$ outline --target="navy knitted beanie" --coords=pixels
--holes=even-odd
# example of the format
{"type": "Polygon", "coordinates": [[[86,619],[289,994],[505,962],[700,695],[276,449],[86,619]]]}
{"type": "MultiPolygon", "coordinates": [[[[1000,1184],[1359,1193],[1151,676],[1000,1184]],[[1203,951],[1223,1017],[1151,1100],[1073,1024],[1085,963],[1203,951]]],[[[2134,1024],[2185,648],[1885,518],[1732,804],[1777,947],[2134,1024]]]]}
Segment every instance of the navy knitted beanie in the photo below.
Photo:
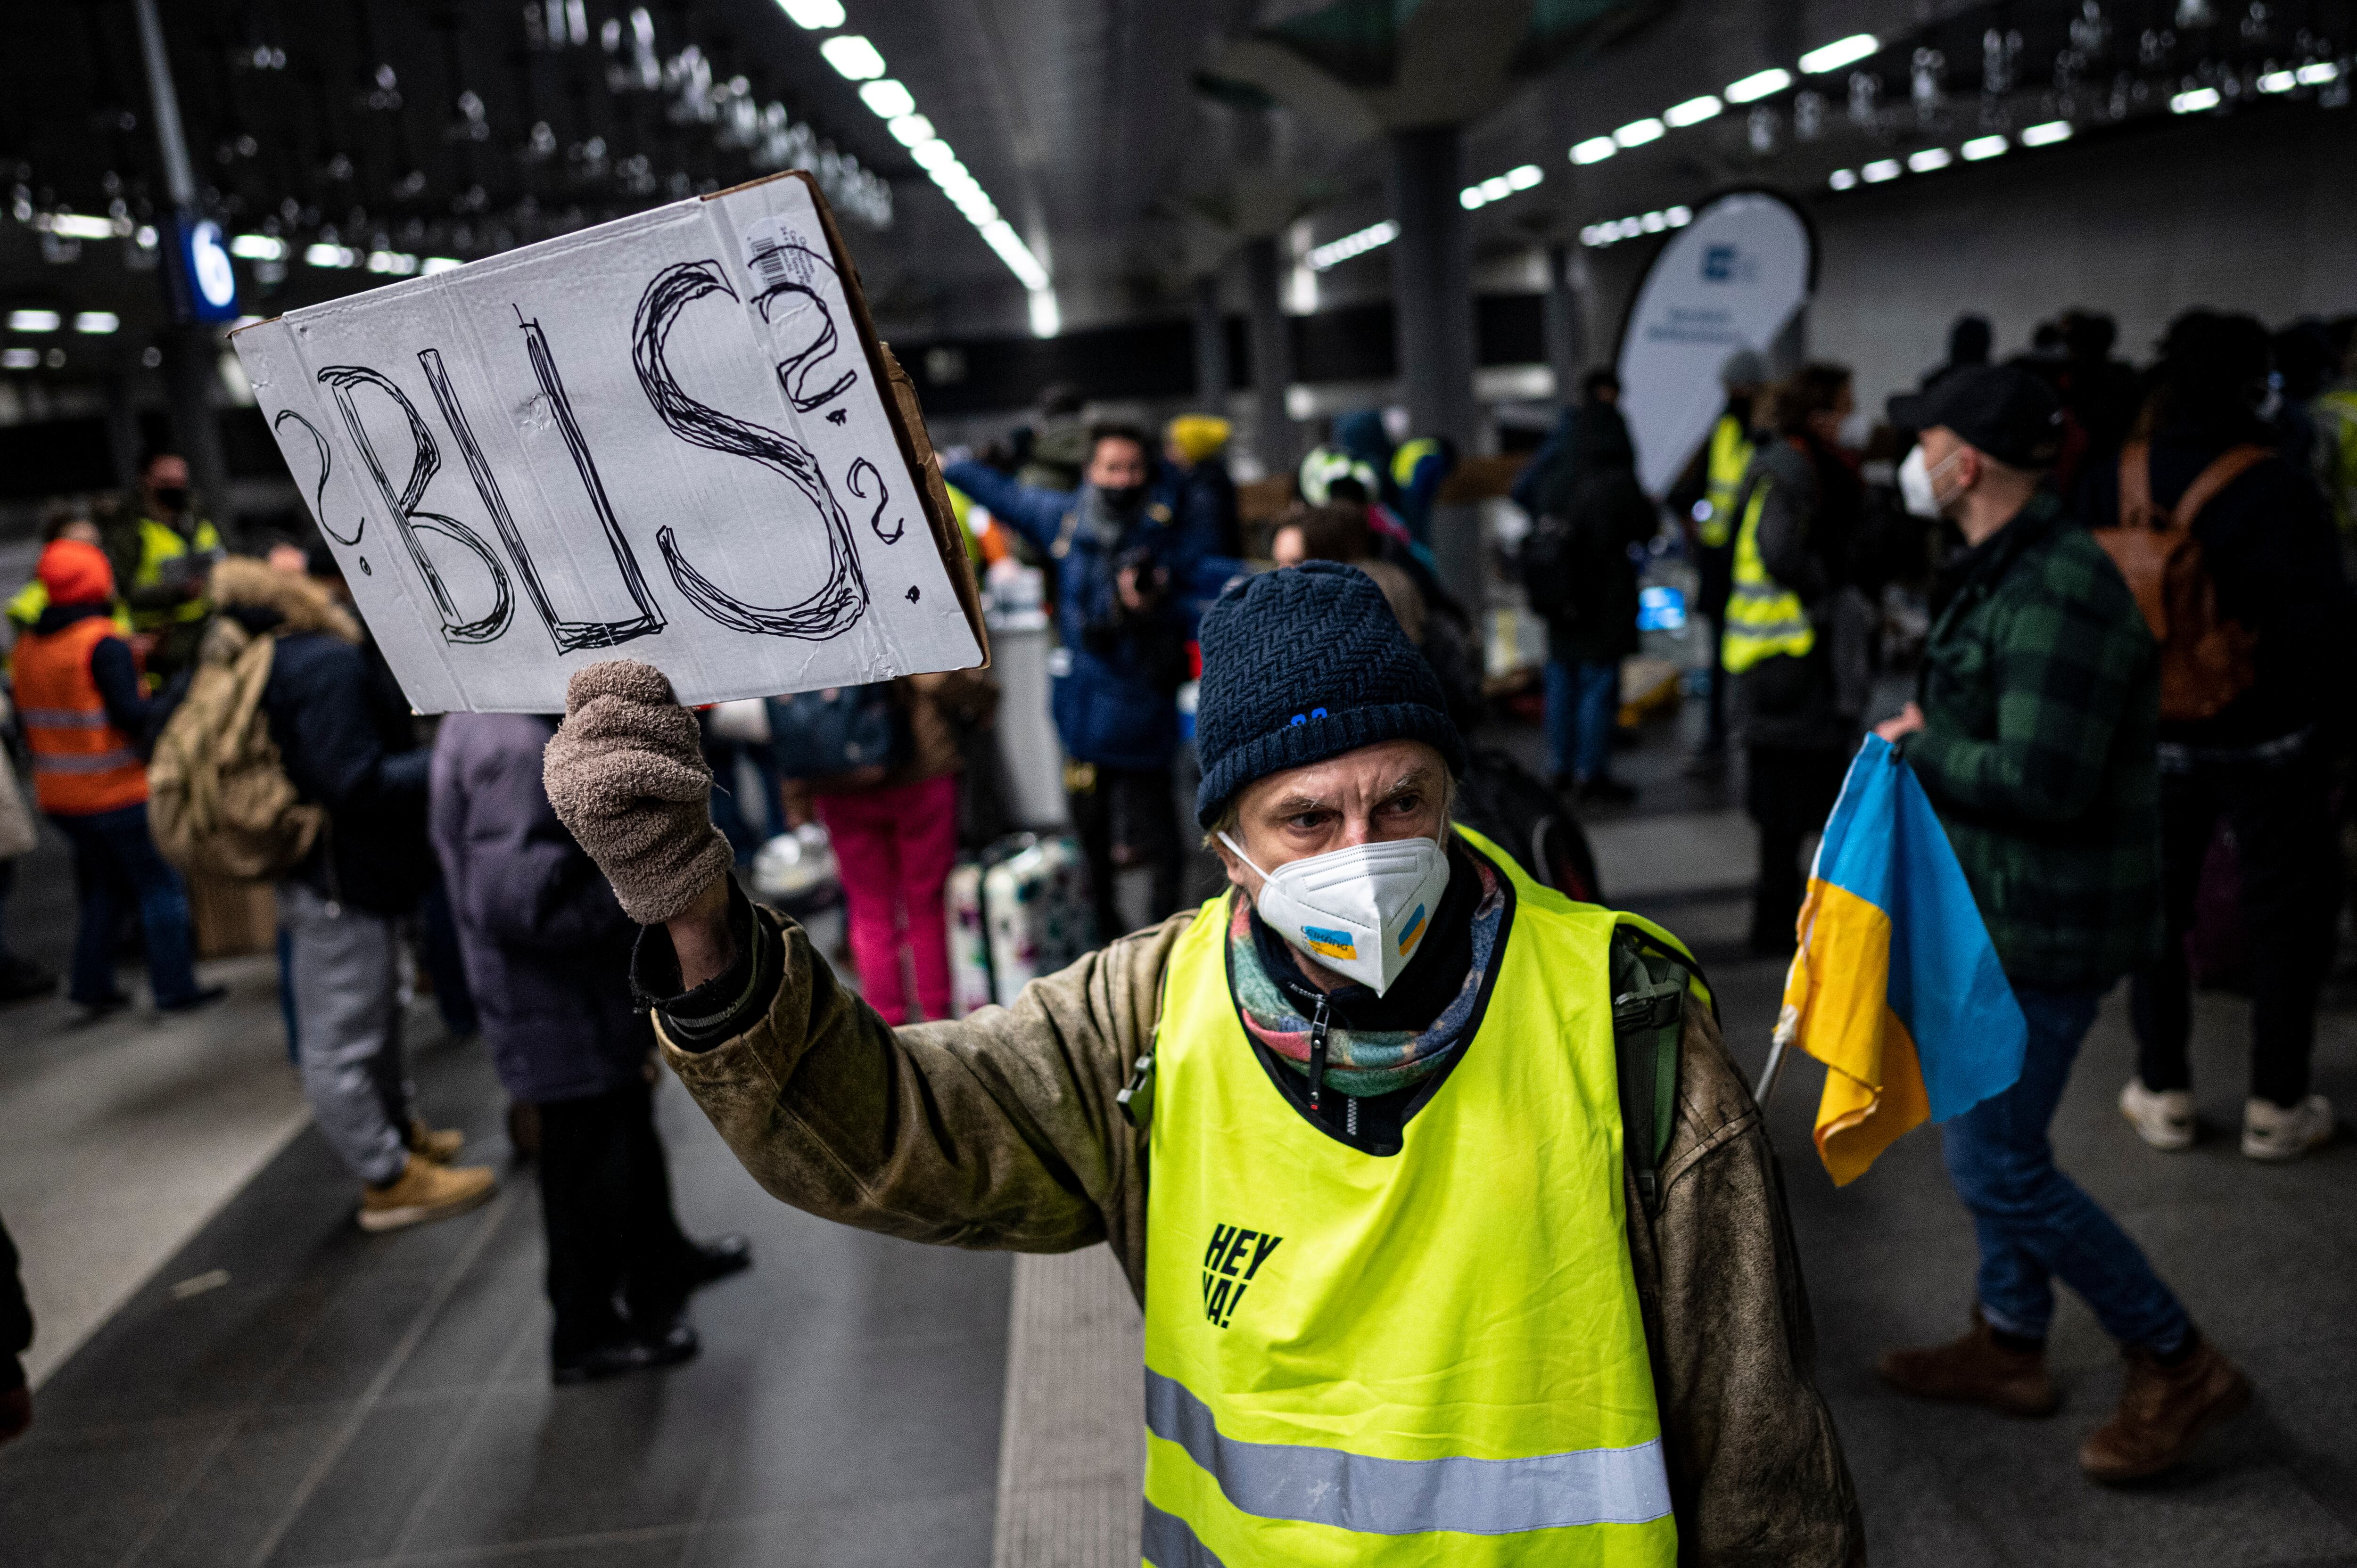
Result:
{"type": "Polygon", "coordinates": [[[1203,662],[1198,697],[1196,742],[1203,773],[1197,798],[1198,822],[1207,831],[1236,792],[1263,777],[1382,742],[1403,738],[1426,742],[1440,751],[1453,775],[1462,776],[1467,765],[1463,741],[1447,712],[1439,682],[1420,651],[1409,641],[1373,580],[1352,565],[1312,561],[1300,566],[1258,575],[1229,588],[1202,617],[1199,637],[1203,662]]]}

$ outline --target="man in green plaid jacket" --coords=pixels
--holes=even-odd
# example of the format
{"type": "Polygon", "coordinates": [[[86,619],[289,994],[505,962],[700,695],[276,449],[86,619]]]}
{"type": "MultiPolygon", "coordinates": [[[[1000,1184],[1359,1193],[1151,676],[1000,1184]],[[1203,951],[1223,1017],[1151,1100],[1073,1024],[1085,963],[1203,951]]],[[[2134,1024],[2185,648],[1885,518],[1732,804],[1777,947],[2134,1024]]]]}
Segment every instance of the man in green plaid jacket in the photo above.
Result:
{"type": "Polygon", "coordinates": [[[2104,992],[2158,943],[2158,649],[2131,593],[2102,549],[2041,484],[2060,441],[2060,405],[2042,381],[2014,367],[1962,371],[1923,394],[1892,400],[1892,423],[1922,433],[1900,471],[1910,510],[1953,518],[1968,544],[1926,649],[1917,702],[1876,732],[1900,747],[1944,824],[2029,1027],[2023,1066],[2016,1084],[1945,1123],[1943,1148],[1952,1181],[1975,1219],[1981,1256],[1972,1330],[1950,1345],[1890,1351],[1878,1365],[1886,1380],[1917,1397],[1981,1403],[2023,1417],[2051,1414],[2061,1402],[2042,1358],[2058,1278],[2082,1295],[2125,1351],[2129,1367],[2118,1410],[2081,1445],[2081,1467],[2099,1482],[2138,1480],[2175,1466],[2205,1432],[2250,1402],[2247,1378],[2207,1339],[2121,1227],[2054,1163],[2047,1131],[2104,992]]]}

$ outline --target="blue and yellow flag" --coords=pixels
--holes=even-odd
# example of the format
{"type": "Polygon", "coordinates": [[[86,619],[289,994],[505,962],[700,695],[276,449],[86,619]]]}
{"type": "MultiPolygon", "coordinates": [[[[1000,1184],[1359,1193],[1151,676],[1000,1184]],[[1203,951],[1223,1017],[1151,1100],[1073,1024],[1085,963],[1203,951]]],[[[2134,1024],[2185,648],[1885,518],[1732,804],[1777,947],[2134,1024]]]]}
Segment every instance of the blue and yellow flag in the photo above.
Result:
{"type": "Polygon", "coordinates": [[[1891,745],[1869,735],[1854,760],[1815,856],[1777,1028],[1779,1042],[1797,1045],[1829,1068],[1813,1133],[1821,1159],[1838,1186],[1854,1180],[1896,1139],[1926,1121],[1944,1121],[2013,1085],[2021,1071],[2027,1026],[1948,839],[1918,780],[1891,745]]]}

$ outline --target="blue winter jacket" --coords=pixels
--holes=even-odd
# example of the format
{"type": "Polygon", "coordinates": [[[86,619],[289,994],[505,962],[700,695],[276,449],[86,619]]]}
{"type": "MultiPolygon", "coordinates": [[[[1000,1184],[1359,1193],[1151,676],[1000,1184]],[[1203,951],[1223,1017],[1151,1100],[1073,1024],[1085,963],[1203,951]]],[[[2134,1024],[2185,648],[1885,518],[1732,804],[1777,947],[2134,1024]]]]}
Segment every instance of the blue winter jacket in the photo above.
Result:
{"type": "Polygon", "coordinates": [[[1177,598],[1192,578],[1193,544],[1161,509],[1149,507],[1117,546],[1108,548],[1081,521],[1090,491],[1060,492],[1026,487],[986,465],[970,461],[950,466],[943,478],[1049,555],[1054,566],[1060,657],[1053,682],[1050,706],[1062,747],[1073,759],[1117,768],[1150,769],[1168,767],[1178,739],[1172,658],[1185,637],[1177,598]],[[1173,592],[1161,609],[1144,618],[1120,613],[1115,585],[1119,555],[1141,546],[1168,573],[1173,592]]]}

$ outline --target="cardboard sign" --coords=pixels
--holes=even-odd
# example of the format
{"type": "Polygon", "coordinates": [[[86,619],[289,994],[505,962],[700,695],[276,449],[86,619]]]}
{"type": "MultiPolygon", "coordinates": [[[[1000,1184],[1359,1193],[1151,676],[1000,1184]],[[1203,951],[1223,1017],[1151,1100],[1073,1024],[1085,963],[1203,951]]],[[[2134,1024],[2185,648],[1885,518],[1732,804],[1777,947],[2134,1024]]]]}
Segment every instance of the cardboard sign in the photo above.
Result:
{"type": "Polygon", "coordinates": [[[838,686],[987,662],[977,593],[910,386],[875,336],[848,257],[814,181],[796,172],[661,208],[436,275],[404,282],[241,329],[231,338],[256,396],[375,637],[419,711],[561,712],[570,671],[601,658],[629,655],[658,665],[688,703],[838,686]]]}

